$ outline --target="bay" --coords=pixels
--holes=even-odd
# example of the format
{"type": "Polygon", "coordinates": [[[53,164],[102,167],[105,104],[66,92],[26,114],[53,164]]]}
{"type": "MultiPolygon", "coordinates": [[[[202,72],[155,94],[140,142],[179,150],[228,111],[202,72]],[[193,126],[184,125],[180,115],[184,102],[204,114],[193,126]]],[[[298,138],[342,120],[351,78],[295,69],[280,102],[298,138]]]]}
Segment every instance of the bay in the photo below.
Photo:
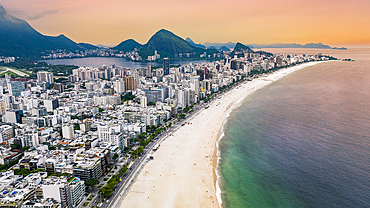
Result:
{"type": "MultiPolygon", "coordinates": [[[[62,59],[47,59],[39,60],[39,62],[45,62],[49,64],[56,65],[74,65],[82,67],[90,67],[88,66],[97,67],[101,67],[102,65],[111,66],[109,65],[114,65],[119,67],[135,69],[146,68],[147,65],[158,66],[162,66],[163,64],[164,63],[152,62],[139,62],[129,61],[123,58],[105,57],[88,57],[84,58],[80,58],[62,59]]],[[[202,63],[209,62],[209,60],[195,60],[189,59],[187,60],[181,60],[171,61],[170,59],[170,65],[183,65],[191,63],[202,63]]]]}

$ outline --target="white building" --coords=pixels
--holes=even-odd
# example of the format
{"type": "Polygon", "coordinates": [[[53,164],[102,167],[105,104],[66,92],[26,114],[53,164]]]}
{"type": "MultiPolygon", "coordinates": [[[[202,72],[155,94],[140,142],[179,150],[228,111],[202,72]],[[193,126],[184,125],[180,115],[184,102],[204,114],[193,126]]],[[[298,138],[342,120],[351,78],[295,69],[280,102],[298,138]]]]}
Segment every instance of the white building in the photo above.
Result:
{"type": "Polygon", "coordinates": [[[60,179],[56,177],[52,177],[52,178],[44,180],[42,185],[43,197],[46,198],[52,198],[56,200],[56,201],[60,203],[62,208],[71,207],[73,207],[72,202],[70,189],[68,183],[67,185],[67,180],[63,179],[60,179]]]}
{"type": "Polygon", "coordinates": [[[41,72],[37,72],[37,79],[39,83],[44,82],[50,82],[48,83],[52,84],[54,83],[53,78],[53,73],[51,72],[43,71],[39,71],[41,72]]]}
{"type": "Polygon", "coordinates": [[[118,80],[114,82],[114,89],[116,93],[120,94],[124,92],[125,92],[125,82],[121,80],[118,80]]]}
{"type": "Polygon", "coordinates": [[[74,128],[74,126],[70,124],[63,124],[62,129],[63,138],[68,139],[75,139],[74,128]]]}
{"type": "Polygon", "coordinates": [[[23,147],[27,146],[32,147],[36,145],[40,144],[38,136],[38,133],[37,132],[33,132],[29,131],[22,135],[21,140],[22,144],[22,148],[23,147]]]}
{"type": "Polygon", "coordinates": [[[74,177],[69,184],[70,191],[71,195],[72,206],[75,207],[77,207],[83,199],[84,197],[85,192],[85,188],[84,181],[83,181],[76,177],[74,177]]]}

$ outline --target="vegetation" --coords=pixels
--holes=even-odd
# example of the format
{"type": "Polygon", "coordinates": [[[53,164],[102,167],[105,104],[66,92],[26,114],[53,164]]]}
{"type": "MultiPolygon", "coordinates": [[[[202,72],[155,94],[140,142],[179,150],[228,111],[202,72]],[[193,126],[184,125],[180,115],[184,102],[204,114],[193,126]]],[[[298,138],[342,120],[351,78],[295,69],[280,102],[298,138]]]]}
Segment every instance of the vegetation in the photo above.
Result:
{"type": "Polygon", "coordinates": [[[122,177],[127,171],[127,164],[125,165],[121,168],[119,172],[119,176],[122,177]]]}
{"type": "Polygon", "coordinates": [[[78,123],[74,123],[74,130],[80,130],[80,124],[78,123]]]}
{"type": "Polygon", "coordinates": [[[108,180],[107,185],[109,187],[113,189],[118,183],[116,180],[116,177],[114,176],[108,180]]]}
{"type": "Polygon", "coordinates": [[[79,119],[79,117],[77,116],[71,116],[71,119],[79,119]]]}
{"type": "Polygon", "coordinates": [[[11,149],[20,149],[21,148],[19,144],[14,143],[10,145],[11,149]]]}
{"type": "Polygon", "coordinates": [[[18,156],[15,160],[8,162],[10,163],[5,163],[4,165],[0,164],[0,170],[2,171],[6,170],[16,164],[18,164],[19,160],[23,157],[24,154],[23,153],[19,155],[18,156]]]}
{"type": "Polygon", "coordinates": [[[115,153],[112,159],[115,160],[120,156],[116,153],[115,153]]]}
{"type": "Polygon", "coordinates": [[[30,149],[30,146],[25,146],[21,148],[22,150],[26,151],[30,149]]]}
{"type": "Polygon", "coordinates": [[[146,132],[141,132],[143,133],[140,133],[138,137],[141,139],[147,138],[146,137],[146,132]]]}
{"type": "Polygon", "coordinates": [[[24,177],[32,173],[42,172],[46,170],[42,169],[38,169],[30,171],[29,169],[24,168],[22,169],[14,169],[14,174],[17,175],[23,175],[23,177],[24,177]]]}
{"type": "Polygon", "coordinates": [[[211,55],[219,52],[214,49],[203,49],[192,45],[180,37],[167,30],[162,29],[152,36],[148,42],[140,49],[139,54],[144,60],[149,56],[154,55],[154,50],[158,50],[157,51],[160,55],[161,53],[161,57],[167,57],[171,58],[175,57],[175,54],[184,53],[190,53],[195,54],[194,57],[201,54],[206,53],[211,55]]]}
{"type": "Polygon", "coordinates": [[[143,146],[139,146],[139,147],[131,153],[133,154],[131,155],[136,156],[140,154],[143,153],[144,146],[143,148],[143,146]]]}
{"type": "Polygon", "coordinates": [[[63,49],[67,51],[79,50],[83,50],[87,49],[82,45],[79,45],[63,35],[59,35],[58,37],[47,36],[41,34],[33,28],[25,21],[9,15],[5,10],[0,14],[0,26],[1,30],[0,37],[0,55],[6,56],[40,58],[43,52],[47,50],[52,50],[63,49]]]}
{"type": "Polygon", "coordinates": [[[94,197],[93,193],[92,195],[91,193],[87,199],[89,201],[91,201],[94,197]]]}
{"type": "Polygon", "coordinates": [[[121,95],[121,102],[124,102],[130,100],[134,100],[132,99],[136,98],[136,96],[126,93],[127,94],[121,95]]]}
{"type": "Polygon", "coordinates": [[[133,39],[129,39],[127,40],[126,40],[122,42],[118,45],[113,48],[115,50],[121,51],[123,52],[127,52],[134,51],[135,47],[136,48],[138,49],[142,47],[142,45],[134,40],[133,39]]]}
{"type": "Polygon", "coordinates": [[[91,178],[89,179],[84,183],[88,186],[93,186],[99,184],[99,180],[94,178],[91,178]]]}
{"type": "Polygon", "coordinates": [[[13,78],[15,78],[22,77],[17,74],[11,71],[6,71],[1,73],[0,74],[0,78],[4,78],[6,74],[8,74],[13,78]]]}
{"type": "Polygon", "coordinates": [[[108,187],[109,186],[105,186],[101,188],[100,187],[99,192],[103,198],[105,198],[111,195],[113,192],[112,188],[108,187]]]}

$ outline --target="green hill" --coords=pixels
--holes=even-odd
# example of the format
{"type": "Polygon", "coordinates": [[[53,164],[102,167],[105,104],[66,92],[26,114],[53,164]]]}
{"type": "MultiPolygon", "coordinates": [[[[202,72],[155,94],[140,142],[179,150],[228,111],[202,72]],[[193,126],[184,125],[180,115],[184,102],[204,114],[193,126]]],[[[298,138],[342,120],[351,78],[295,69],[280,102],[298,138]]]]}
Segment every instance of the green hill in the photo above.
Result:
{"type": "Polygon", "coordinates": [[[244,53],[254,53],[254,51],[247,46],[244,45],[238,42],[235,46],[233,50],[230,55],[233,59],[234,55],[237,55],[239,57],[244,56],[244,53]]]}
{"type": "Polygon", "coordinates": [[[245,53],[256,53],[267,56],[272,56],[272,54],[268,52],[262,51],[254,51],[249,47],[238,42],[235,46],[233,50],[230,55],[233,59],[234,55],[237,55],[239,57],[244,57],[245,55],[245,53]]]}
{"type": "Polygon", "coordinates": [[[196,47],[192,45],[180,37],[169,31],[164,29],[161,29],[151,37],[147,44],[142,47],[139,52],[140,56],[144,59],[151,55],[155,55],[154,54],[155,49],[161,56],[161,58],[167,57],[170,58],[175,57],[175,54],[184,53],[195,53],[199,58],[199,55],[205,53],[210,54],[217,53],[217,50],[208,50],[196,47]]]}
{"type": "Polygon", "coordinates": [[[141,44],[132,39],[127,39],[129,40],[126,40],[122,42],[118,45],[112,48],[115,50],[121,51],[124,52],[128,52],[133,51],[136,47],[136,49],[140,49],[142,46],[141,44]]]}
{"type": "Polygon", "coordinates": [[[87,50],[94,50],[99,48],[100,47],[87,43],[78,43],[78,45],[86,49],[87,50]]]}
{"type": "Polygon", "coordinates": [[[187,43],[188,42],[192,45],[196,47],[197,47],[201,48],[206,49],[206,46],[205,46],[201,44],[197,44],[192,41],[188,36],[186,39],[187,43]]]}
{"type": "Polygon", "coordinates": [[[86,49],[84,45],[80,45],[74,42],[65,36],[64,35],[60,35],[56,37],[49,36],[45,36],[40,33],[33,28],[25,21],[12,16],[8,14],[2,6],[0,6],[0,56],[11,56],[28,57],[39,58],[46,50],[50,50],[63,49],[72,51],[73,50],[82,50],[86,49]]]}

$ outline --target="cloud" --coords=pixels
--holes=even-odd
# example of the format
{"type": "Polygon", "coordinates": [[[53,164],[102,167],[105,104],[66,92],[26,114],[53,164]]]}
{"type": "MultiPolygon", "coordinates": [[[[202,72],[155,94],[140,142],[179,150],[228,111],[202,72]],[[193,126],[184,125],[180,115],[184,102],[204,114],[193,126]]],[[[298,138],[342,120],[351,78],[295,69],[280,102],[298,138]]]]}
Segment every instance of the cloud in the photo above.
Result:
{"type": "Polygon", "coordinates": [[[19,18],[21,18],[27,20],[35,20],[40,19],[48,15],[60,13],[59,12],[58,10],[49,10],[39,13],[34,14],[30,14],[24,11],[20,10],[14,10],[10,9],[8,10],[10,14],[19,18]]]}
{"type": "Polygon", "coordinates": [[[55,14],[59,12],[58,10],[50,10],[40,13],[32,15],[30,15],[27,17],[25,18],[28,20],[34,20],[39,19],[51,14],[55,14]]]}

